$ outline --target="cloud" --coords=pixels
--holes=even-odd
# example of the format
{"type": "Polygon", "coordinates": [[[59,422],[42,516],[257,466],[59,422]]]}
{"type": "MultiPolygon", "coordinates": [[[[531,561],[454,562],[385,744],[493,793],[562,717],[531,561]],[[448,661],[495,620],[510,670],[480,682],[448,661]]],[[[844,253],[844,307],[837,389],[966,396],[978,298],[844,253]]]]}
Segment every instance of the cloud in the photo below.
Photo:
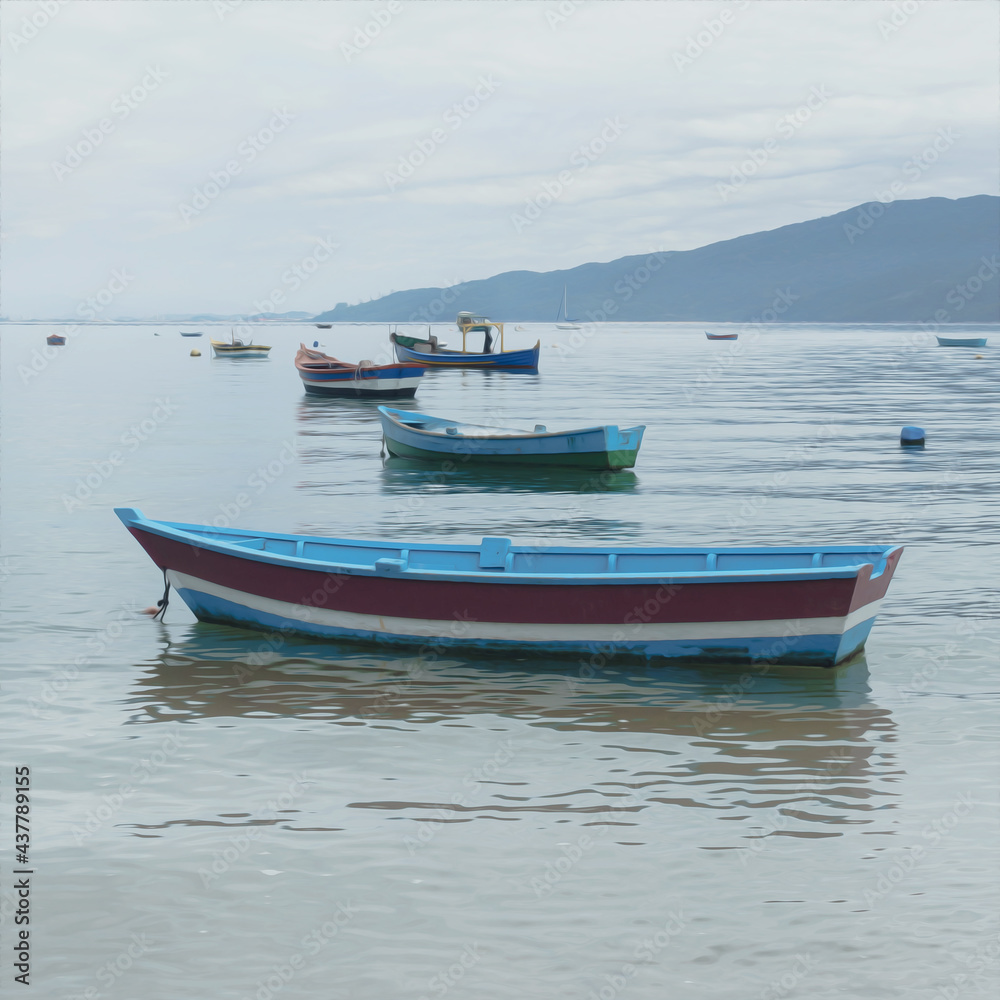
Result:
{"type": "Polygon", "coordinates": [[[961,137],[908,184],[906,197],[961,196],[995,190],[998,57],[994,43],[1000,14],[996,5],[808,2],[503,4],[379,2],[368,4],[255,2],[104,4],[69,2],[27,43],[12,48],[10,35],[39,5],[12,0],[3,4],[3,194],[6,237],[2,276],[6,314],[49,315],[71,309],[112,267],[134,267],[128,312],[236,311],[263,293],[311,240],[331,233],[342,246],[336,260],[289,298],[288,309],[320,309],[398,288],[432,285],[520,268],[554,269],[660,248],[681,250],[826,214],[869,200],[947,127],[961,137]],[[572,179],[531,226],[517,230],[510,218],[569,172],[572,179]],[[777,145],[725,200],[718,188],[770,139],[777,145]],[[68,174],[52,167],[87,145],[102,121],[113,126],[68,174]],[[611,142],[599,140],[608,120],[627,126],[611,142]],[[387,179],[403,163],[418,164],[400,184],[387,179]],[[206,206],[193,216],[182,209],[200,195],[206,206]],[[786,124],[813,97],[809,116],[786,124]],[[292,117],[279,131],[271,126],[281,112],[292,117]],[[597,153],[580,167],[580,148],[597,153]]]}

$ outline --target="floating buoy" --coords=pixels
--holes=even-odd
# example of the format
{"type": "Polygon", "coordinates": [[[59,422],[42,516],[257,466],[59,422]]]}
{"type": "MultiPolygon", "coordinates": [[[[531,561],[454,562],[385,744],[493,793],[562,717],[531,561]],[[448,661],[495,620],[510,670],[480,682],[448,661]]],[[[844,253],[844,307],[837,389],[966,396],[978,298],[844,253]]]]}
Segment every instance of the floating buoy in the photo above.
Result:
{"type": "Polygon", "coordinates": [[[314,341],[313,346],[313,348],[317,348],[320,346],[318,341],[314,341]]]}
{"type": "Polygon", "coordinates": [[[904,447],[923,447],[925,443],[925,433],[924,429],[914,426],[904,426],[901,431],[900,438],[900,445],[904,447]]]}
{"type": "Polygon", "coordinates": [[[975,359],[982,359],[984,355],[978,354],[975,357],[975,359]]]}
{"type": "Polygon", "coordinates": [[[192,349],[190,352],[190,356],[193,357],[198,357],[202,356],[200,351],[196,349],[192,349]]]}

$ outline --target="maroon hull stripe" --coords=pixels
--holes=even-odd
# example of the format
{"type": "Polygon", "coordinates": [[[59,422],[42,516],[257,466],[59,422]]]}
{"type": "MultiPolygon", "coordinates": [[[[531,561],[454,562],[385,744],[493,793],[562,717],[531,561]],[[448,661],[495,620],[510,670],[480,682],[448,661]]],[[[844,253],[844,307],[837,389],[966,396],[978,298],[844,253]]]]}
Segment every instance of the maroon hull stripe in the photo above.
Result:
{"type": "Polygon", "coordinates": [[[874,582],[840,579],[739,583],[701,583],[678,586],[652,584],[628,585],[503,584],[420,581],[386,577],[337,575],[246,560],[200,548],[135,529],[131,531],[156,564],[230,588],[281,601],[359,613],[420,619],[447,620],[458,616],[480,621],[523,623],[582,624],[710,622],[799,619],[846,616],[850,610],[883,596],[885,574],[874,582]],[[866,600],[858,600],[856,590],[867,588],[866,600]]]}
{"type": "Polygon", "coordinates": [[[870,569],[863,568],[858,577],[854,595],[850,605],[851,611],[871,603],[884,597],[886,593],[897,563],[902,553],[902,549],[897,549],[887,558],[885,568],[881,574],[874,579],[870,578],[870,569]]]}

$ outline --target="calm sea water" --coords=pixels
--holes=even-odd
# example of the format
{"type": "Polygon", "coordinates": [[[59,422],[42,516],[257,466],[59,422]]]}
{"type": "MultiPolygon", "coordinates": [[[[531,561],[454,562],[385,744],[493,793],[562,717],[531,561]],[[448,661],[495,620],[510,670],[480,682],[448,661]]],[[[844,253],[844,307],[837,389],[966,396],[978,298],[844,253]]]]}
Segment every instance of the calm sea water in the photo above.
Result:
{"type": "Polygon", "coordinates": [[[429,373],[412,406],[479,422],[566,427],[605,422],[648,427],[635,471],[602,477],[453,473],[382,459],[374,404],[306,399],[291,361],[301,339],[346,359],[377,358],[386,349],[384,326],[268,327],[268,360],[212,360],[208,340],[181,339],[178,326],[92,327],[46,351],[43,326],[6,326],[2,333],[0,565],[4,758],[0,767],[1,985],[14,996],[14,766],[31,767],[31,997],[180,998],[455,998],[941,998],[995,996],[1000,977],[997,768],[1000,756],[1000,489],[1000,331],[983,351],[938,348],[904,327],[778,326],[757,337],[710,344],[695,324],[605,326],[576,335],[539,324],[508,333],[508,347],[542,341],[541,374],[429,373]],[[349,536],[473,540],[486,533],[565,543],[725,544],[902,543],[907,547],[864,658],[834,672],[671,669],[518,659],[409,658],[201,625],[175,600],[162,625],[139,613],[162,593],[160,574],[111,512],[129,504],[156,518],[349,536]],[[925,450],[898,448],[903,424],[926,428],[925,450]]]}

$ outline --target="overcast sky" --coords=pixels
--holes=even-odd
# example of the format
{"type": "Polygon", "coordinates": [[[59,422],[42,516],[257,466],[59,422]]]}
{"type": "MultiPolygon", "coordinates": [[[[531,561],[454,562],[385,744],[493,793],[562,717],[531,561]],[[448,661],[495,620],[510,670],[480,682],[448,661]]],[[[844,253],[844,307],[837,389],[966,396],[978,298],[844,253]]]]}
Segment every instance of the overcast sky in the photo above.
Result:
{"type": "Polygon", "coordinates": [[[254,0],[2,0],[1,313],[12,318],[70,316],[102,290],[107,318],[193,312],[252,313],[261,306],[314,312],[405,288],[448,285],[513,269],[551,270],[658,249],[684,249],[834,213],[879,197],[958,197],[997,192],[1000,6],[992,0],[609,2],[254,0]]]}

